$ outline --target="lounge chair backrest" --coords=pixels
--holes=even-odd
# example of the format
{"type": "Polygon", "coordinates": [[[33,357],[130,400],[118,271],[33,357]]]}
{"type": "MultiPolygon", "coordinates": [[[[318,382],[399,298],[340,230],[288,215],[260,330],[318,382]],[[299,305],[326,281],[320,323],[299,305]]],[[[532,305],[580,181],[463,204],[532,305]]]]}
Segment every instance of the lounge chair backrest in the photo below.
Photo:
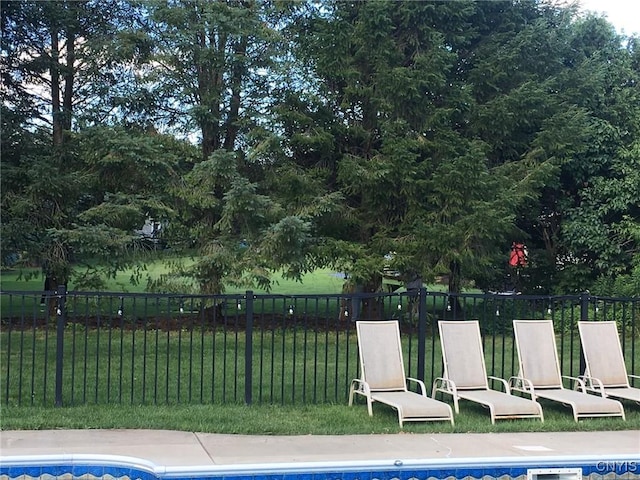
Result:
{"type": "Polygon", "coordinates": [[[361,380],[367,382],[372,391],[397,390],[406,390],[406,383],[399,330],[398,321],[358,321],[356,325],[361,373],[361,380]]]}
{"type": "Polygon", "coordinates": [[[582,347],[589,376],[599,379],[605,386],[629,386],[629,382],[616,323],[615,321],[598,322],[594,321],[585,321],[578,324],[582,347]]]}
{"type": "Polygon", "coordinates": [[[439,328],[444,366],[444,377],[453,381],[458,389],[488,389],[488,383],[479,325],[478,321],[440,321],[438,324],[439,328]]]}
{"type": "Polygon", "coordinates": [[[537,388],[562,388],[562,380],[557,352],[554,330],[552,320],[514,320],[513,325],[520,367],[520,376],[529,380],[537,388]]]}

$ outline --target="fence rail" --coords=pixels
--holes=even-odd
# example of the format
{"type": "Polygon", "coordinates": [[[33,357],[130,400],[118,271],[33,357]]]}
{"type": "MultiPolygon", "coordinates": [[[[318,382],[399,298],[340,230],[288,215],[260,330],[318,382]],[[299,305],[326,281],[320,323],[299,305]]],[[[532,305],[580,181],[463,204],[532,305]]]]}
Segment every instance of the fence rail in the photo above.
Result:
{"type": "Polygon", "coordinates": [[[436,322],[441,319],[480,320],[488,373],[505,378],[518,373],[511,323],[513,319],[553,319],[558,337],[558,348],[564,375],[576,376],[584,370],[577,330],[577,320],[614,320],[618,323],[629,374],[640,374],[640,298],[605,298],[588,295],[543,297],[519,295],[477,294],[450,295],[423,289],[398,293],[331,295],[258,295],[248,291],[241,295],[200,296],[66,291],[62,286],[51,292],[1,291],[0,371],[3,405],[153,404],[256,403],[344,403],[350,381],[358,375],[356,319],[396,319],[400,323],[407,373],[430,384],[443,370],[436,322]]]}

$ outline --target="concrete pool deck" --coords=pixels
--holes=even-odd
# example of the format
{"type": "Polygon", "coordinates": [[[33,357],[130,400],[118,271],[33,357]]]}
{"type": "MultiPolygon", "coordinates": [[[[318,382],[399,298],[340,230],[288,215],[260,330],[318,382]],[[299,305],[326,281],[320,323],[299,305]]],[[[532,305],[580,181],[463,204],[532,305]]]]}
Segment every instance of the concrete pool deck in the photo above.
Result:
{"type": "Polygon", "coordinates": [[[178,466],[240,465],[297,462],[321,462],[365,460],[396,460],[500,457],[527,457],[579,455],[610,455],[629,454],[640,457],[640,430],[585,432],[555,432],[460,434],[389,434],[325,436],[321,435],[285,436],[216,434],[159,430],[117,430],[78,430],[0,431],[0,458],[28,455],[65,455],[84,454],[119,455],[147,460],[157,465],[178,466]]]}

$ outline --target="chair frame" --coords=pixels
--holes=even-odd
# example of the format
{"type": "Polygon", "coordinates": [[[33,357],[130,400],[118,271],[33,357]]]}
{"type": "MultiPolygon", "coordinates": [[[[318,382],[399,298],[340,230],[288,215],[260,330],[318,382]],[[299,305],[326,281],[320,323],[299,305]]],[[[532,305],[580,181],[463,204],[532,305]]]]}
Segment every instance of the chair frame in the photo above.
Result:
{"type": "Polygon", "coordinates": [[[358,346],[360,365],[360,378],[352,380],[349,391],[349,406],[353,405],[355,395],[361,395],[365,397],[369,416],[373,416],[373,402],[379,402],[392,407],[397,411],[399,424],[402,429],[404,421],[450,421],[454,426],[454,416],[449,404],[430,398],[427,394],[426,386],[422,380],[406,376],[405,373],[399,327],[397,321],[357,321],[356,326],[358,338],[358,346]],[[403,378],[398,378],[397,384],[375,389],[367,380],[367,361],[363,343],[364,330],[378,326],[381,329],[395,324],[395,331],[388,340],[390,348],[395,348],[396,359],[401,363],[397,367],[403,378]],[[440,415],[430,414],[410,416],[403,413],[406,402],[421,403],[427,406],[437,406],[441,409],[449,411],[446,415],[440,415]],[[417,384],[420,394],[408,389],[408,383],[417,384]]]}
{"type": "Polygon", "coordinates": [[[585,362],[585,369],[584,374],[579,378],[584,382],[586,391],[605,397],[627,400],[640,404],[640,389],[631,386],[629,379],[640,379],[640,376],[630,374],[627,372],[617,327],[616,321],[603,321],[599,322],[591,321],[578,321],[578,328],[581,341],[581,346],[585,362]],[[618,365],[615,366],[624,374],[625,382],[611,383],[607,382],[601,378],[592,376],[591,372],[594,358],[594,356],[587,346],[590,342],[585,342],[587,334],[586,329],[596,327],[600,330],[599,335],[602,337],[610,336],[609,340],[615,343],[618,365]]]}
{"type": "MultiPolygon", "coordinates": [[[[533,399],[542,398],[563,404],[571,407],[573,412],[574,420],[577,421],[581,418],[594,417],[620,417],[624,420],[626,419],[623,406],[618,401],[601,396],[597,396],[603,405],[607,402],[616,402],[617,412],[603,412],[599,413],[594,411],[581,412],[579,400],[594,401],[594,398],[586,398],[581,396],[595,397],[587,392],[584,381],[580,378],[561,374],[556,342],[552,320],[513,320],[514,337],[519,361],[520,371],[512,385],[512,389],[529,395],[533,399]],[[524,363],[520,346],[520,339],[517,325],[534,323],[548,325],[551,329],[550,339],[554,357],[556,382],[552,384],[546,385],[535,385],[531,379],[527,378],[523,368],[524,363]],[[573,390],[566,388],[563,384],[563,378],[574,382],[573,390]]],[[[612,406],[614,404],[606,403],[612,406]]]]}
{"type": "Polygon", "coordinates": [[[472,321],[438,321],[443,362],[443,376],[434,379],[431,396],[435,399],[438,392],[449,395],[453,398],[455,412],[459,414],[459,400],[463,399],[480,404],[489,409],[492,425],[498,419],[538,418],[544,423],[544,417],[541,405],[533,399],[515,396],[511,392],[511,382],[516,380],[513,376],[508,383],[505,379],[494,376],[487,375],[479,323],[476,319],[472,321]],[[465,326],[465,328],[473,329],[475,346],[469,345],[468,352],[478,352],[480,357],[475,360],[481,366],[482,380],[478,379],[477,384],[472,387],[461,387],[460,389],[450,374],[451,355],[447,351],[445,339],[447,325],[465,326]],[[529,402],[534,402],[537,413],[515,413],[511,411],[507,413],[500,413],[495,403],[506,400],[514,403],[529,402]],[[503,390],[492,389],[489,385],[490,381],[497,382],[503,390]]]}

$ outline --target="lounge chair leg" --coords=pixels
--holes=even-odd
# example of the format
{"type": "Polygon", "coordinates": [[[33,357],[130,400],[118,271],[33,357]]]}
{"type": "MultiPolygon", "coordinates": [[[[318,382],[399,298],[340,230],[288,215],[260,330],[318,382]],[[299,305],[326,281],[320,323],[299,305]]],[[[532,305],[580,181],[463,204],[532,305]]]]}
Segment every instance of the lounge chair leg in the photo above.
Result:
{"type": "Polygon", "coordinates": [[[574,403],[571,403],[570,405],[572,409],[574,418],[574,419],[577,423],[579,420],[578,414],[577,407],[574,403]]]}

